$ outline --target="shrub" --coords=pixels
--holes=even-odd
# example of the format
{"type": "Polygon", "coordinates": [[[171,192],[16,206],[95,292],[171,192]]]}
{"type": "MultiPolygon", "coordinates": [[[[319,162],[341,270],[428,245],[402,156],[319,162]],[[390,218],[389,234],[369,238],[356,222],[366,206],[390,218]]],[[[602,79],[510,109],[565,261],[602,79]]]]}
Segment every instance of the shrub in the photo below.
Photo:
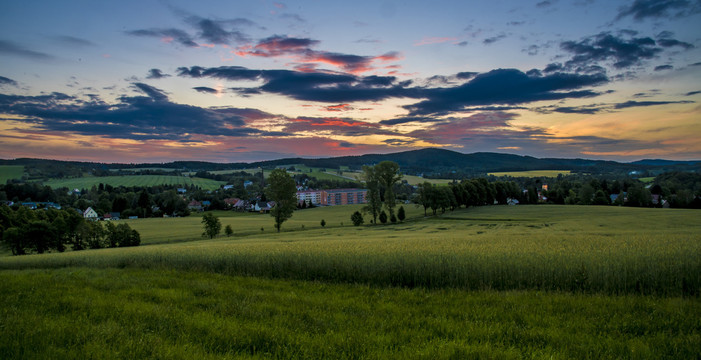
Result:
{"type": "Polygon", "coordinates": [[[388,217],[384,210],[382,211],[381,211],[379,215],[379,219],[382,224],[386,224],[388,220],[388,217]]]}
{"type": "Polygon", "coordinates": [[[351,221],[353,222],[354,226],[359,226],[363,224],[364,222],[363,216],[362,215],[359,211],[355,211],[351,216],[351,221]]]}

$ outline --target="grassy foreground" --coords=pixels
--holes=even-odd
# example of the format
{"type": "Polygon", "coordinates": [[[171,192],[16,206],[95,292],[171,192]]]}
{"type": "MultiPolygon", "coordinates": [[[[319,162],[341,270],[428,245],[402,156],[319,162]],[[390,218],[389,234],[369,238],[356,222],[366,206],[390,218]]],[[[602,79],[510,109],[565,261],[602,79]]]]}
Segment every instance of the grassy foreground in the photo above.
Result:
{"type": "Polygon", "coordinates": [[[530,358],[568,359],[598,358],[635,359],[654,358],[691,359],[701,357],[701,303],[696,299],[593,295],[526,291],[513,292],[410,289],[316,282],[271,280],[188,271],[123,269],[66,268],[53,270],[0,271],[0,358],[71,359],[83,358],[116,359],[208,359],[215,358],[452,359],[475,358],[513,359],[530,358]]]}

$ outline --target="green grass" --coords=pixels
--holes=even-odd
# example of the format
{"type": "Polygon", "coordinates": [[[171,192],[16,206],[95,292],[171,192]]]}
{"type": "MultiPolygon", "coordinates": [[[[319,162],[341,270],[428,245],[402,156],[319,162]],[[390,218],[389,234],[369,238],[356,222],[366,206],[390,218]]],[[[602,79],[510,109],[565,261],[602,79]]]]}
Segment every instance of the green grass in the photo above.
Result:
{"type": "Polygon", "coordinates": [[[638,178],[639,181],[646,184],[648,183],[652,183],[654,181],[655,177],[645,177],[641,178],[638,178]]]}
{"type": "Polygon", "coordinates": [[[17,179],[21,179],[24,174],[24,166],[18,165],[0,165],[0,184],[5,184],[8,180],[17,179]]]}
{"type": "MultiPolygon", "coordinates": [[[[405,287],[558,291],[612,294],[653,294],[661,296],[700,295],[701,286],[701,224],[696,210],[569,206],[493,206],[459,211],[428,219],[417,218],[420,209],[410,208],[410,220],[402,224],[352,227],[349,218],[355,206],[296,211],[293,219],[283,224],[283,234],[272,233],[272,218],[266,215],[222,218],[223,225],[232,224],[236,237],[126,248],[0,258],[0,269],[79,266],[98,267],[126,267],[207,271],[232,275],[249,275],[276,278],[405,287]],[[329,223],[328,228],[320,228],[319,221],[322,216],[329,223]],[[266,223],[264,233],[258,229],[266,223]]],[[[186,233],[176,225],[183,220],[190,221],[192,239],[201,238],[202,226],[194,216],[190,219],[165,219],[151,233],[137,226],[137,220],[130,224],[142,233],[143,243],[149,243],[156,233],[186,233]]]]}
{"type": "Polygon", "coordinates": [[[0,359],[73,359],[130,359],[153,358],[176,359],[263,358],[307,359],[461,359],[468,358],[513,359],[531,358],[566,359],[602,358],[611,359],[637,359],[652,358],[693,359],[701,356],[700,318],[701,304],[697,299],[615,296],[519,291],[513,292],[409,289],[315,282],[270,280],[250,277],[233,277],[193,271],[67,268],[54,270],[0,271],[0,359]]]}
{"type": "Polygon", "coordinates": [[[497,172],[489,173],[489,175],[497,176],[498,177],[502,176],[521,177],[549,177],[556,178],[559,174],[566,175],[570,174],[572,172],[569,170],[532,170],[530,171],[526,171],[504,172],[497,172]]]}
{"type": "Polygon", "coordinates": [[[193,177],[162,175],[130,175],[126,176],[87,177],[78,178],[60,179],[54,179],[43,183],[54,188],[62,187],[84,189],[88,189],[101,183],[116,186],[124,186],[126,187],[137,186],[179,185],[184,186],[194,185],[206,190],[212,190],[220,188],[224,182],[207,179],[193,177]]]}

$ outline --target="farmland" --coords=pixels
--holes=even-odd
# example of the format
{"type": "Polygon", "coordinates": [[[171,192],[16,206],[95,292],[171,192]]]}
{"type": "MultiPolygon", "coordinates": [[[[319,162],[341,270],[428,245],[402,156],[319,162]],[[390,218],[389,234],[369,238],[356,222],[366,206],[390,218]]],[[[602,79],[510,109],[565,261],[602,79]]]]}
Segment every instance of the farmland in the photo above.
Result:
{"type": "Polygon", "coordinates": [[[85,177],[78,178],[60,179],[53,179],[43,183],[54,188],[66,187],[70,189],[88,189],[101,183],[110,185],[115,187],[120,186],[130,187],[135,186],[142,186],[144,187],[162,185],[178,185],[185,186],[194,185],[206,190],[212,190],[220,188],[223,182],[214,180],[183,176],[159,175],[130,175],[126,176],[85,177]]]}
{"type": "Polygon", "coordinates": [[[572,172],[569,170],[532,170],[528,171],[524,171],[502,172],[494,172],[487,174],[490,175],[499,177],[503,176],[518,177],[552,177],[556,177],[560,174],[564,175],[568,175],[572,172]]]}
{"type": "Polygon", "coordinates": [[[15,179],[19,179],[23,177],[24,171],[24,166],[18,165],[0,165],[0,183],[5,184],[7,180],[15,179]]]}
{"type": "Polygon", "coordinates": [[[74,358],[194,357],[369,358],[449,358],[482,357],[513,358],[694,358],[699,357],[701,305],[701,228],[696,210],[543,205],[535,206],[493,206],[465,209],[425,218],[422,210],[409,205],[407,221],[391,225],[351,226],[349,218],[358,205],[300,210],[275,234],[270,215],[217,212],[223,225],[233,225],[234,236],[203,240],[199,216],[128,221],[142,234],[144,246],[137,247],[0,258],[0,308],[4,325],[0,329],[0,358],[41,357],[51,354],[74,358]]]}

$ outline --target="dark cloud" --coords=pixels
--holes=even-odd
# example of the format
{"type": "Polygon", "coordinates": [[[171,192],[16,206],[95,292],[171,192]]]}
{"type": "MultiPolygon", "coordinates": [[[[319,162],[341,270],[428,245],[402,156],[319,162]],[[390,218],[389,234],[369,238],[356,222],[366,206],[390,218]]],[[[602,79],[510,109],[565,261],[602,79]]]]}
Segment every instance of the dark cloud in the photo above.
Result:
{"type": "Polygon", "coordinates": [[[143,83],[133,83],[132,85],[138,90],[142,92],[151,98],[155,101],[164,101],[168,100],[168,98],[164,91],[143,83]]]}
{"type": "Polygon", "coordinates": [[[664,38],[662,39],[658,39],[657,42],[658,45],[664,47],[669,47],[678,46],[688,50],[689,49],[694,48],[694,45],[693,45],[689,43],[673,39],[664,38]]]}
{"type": "Polygon", "coordinates": [[[545,1],[541,1],[536,4],[536,7],[543,8],[552,6],[556,1],[557,0],[543,0],[545,1]]]}
{"type": "Polygon", "coordinates": [[[543,70],[543,73],[548,73],[559,72],[563,70],[564,68],[564,66],[560,63],[550,63],[552,64],[548,64],[543,70]]]}
{"type": "Polygon", "coordinates": [[[218,92],[218,90],[212,88],[206,87],[194,87],[193,89],[197,91],[202,93],[217,94],[218,92]]]}
{"type": "Polygon", "coordinates": [[[406,146],[411,145],[417,142],[417,140],[415,139],[398,139],[394,138],[392,139],[388,139],[381,141],[384,143],[391,146],[406,146]]]}
{"type": "Polygon", "coordinates": [[[317,134],[322,132],[334,135],[351,136],[386,135],[397,135],[396,133],[383,128],[379,124],[360,121],[348,118],[330,117],[319,118],[317,117],[298,117],[288,119],[288,123],[282,131],[286,133],[312,132],[317,134]]]}
{"type": "MultiPolygon", "coordinates": [[[[320,42],[309,38],[297,38],[278,35],[275,35],[270,37],[262,39],[255,46],[247,46],[240,48],[236,51],[236,55],[243,56],[274,57],[285,56],[293,56],[297,61],[301,61],[307,63],[323,63],[332,65],[342,69],[347,72],[356,73],[366,72],[373,69],[372,63],[375,61],[392,61],[400,59],[401,55],[395,52],[391,52],[376,56],[365,56],[315,50],[311,48],[320,42]]],[[[305,67],[310,67],[306,63],[305,67]]],[[[313,70],[312,66],[309,70],[313,70]]]]}
{"type": "Polygon", "coordinates": [[[303,72],[287,70],[252,70],[242,67],[235,66],[208,68],[194,66],[189,68],[178,68],[178,76],[199,78],[209,77],[235,81],[241,80],[264,81],[263,85],[256,88],[238,89],[249,93],[264,92],[275,93],[288,96],[294,99],[310,101],[331,102],[335,103],[370,100],[380,100],[392,97],[416,97],[416,90],[406,88],[400,84],[394,84],[395,77],[375,76],[361,77],[349,74],[326,73],[320,72],[303,72]]]}
{"type": "Polygon", "coordinates": [[[225,27],[232,27],[233,24],[240,24],[242,20],[248,21],[244,19],[228,20],[214,20],[196,17],[191,17],[187,20],[198,30],[198,37],[207,43],[218,44],[222,45],[223,44],[229,45],[233,42],[241,43],[249,41],[249,37],[237,29],[226,30],[225,27]]]}
{"type": "Polygon", "coordinates": [[[646,18],[662,18],[683,17],[695,14],[701,12],[701,1],[697,0],[635,0],[631,5],[627,6],[621,7],[616,18],[618,20],[631,15],[635,20],[642,20],[646,18]]]}
{"type": "Polygon", "coordinates": [[[689,66],[701,66],[701,62],[697,62],[697,63],[690,64],[689,66]]]}
{"type": "Polygon", "coordinates": [[[517,69],[498,69],[478,75],[470,81],[464,84],[453,88],[427,89],[422,95],[428,99],[415,104],[405,106],[410,112],[410,116],[437,114],[463,110],[467,106],[475,106],[505,104],[512,105],[545,100],[557,100],[569,98],[580,98],[596,96],[600,94],[590,90],[575,90],[583,87],[600,85],[609,82],[608,78],[604,74],[585,75],[558,73],[545,76],[529,76],[517,69]]]}
{"type": "Polygon", "coordinates": [[[403,117],[385,120],[380,121],[379,123],[385,125],[396,125],[413,122],[427,123],[428,122],[436,122],[440,121],[439,119],[432,117],[408,116],[410,117],[403,117]]]}
{"type": "Polygon", "coordinates": [[[656,66],[654,69],[654,71],[658,71],[671,70],[673,69],[673,66],[671,65],[659,65],[661,66],[656,66]]]}
{"type": "Polygon", "coordinates": [[[96,46],[96,44],[88,40],[71,36],[54,36],[53,39],[62,43],[66,45],[77,47],[87,47],[96,46]]]}
{"type": "Polygon", "coordinates": [[[460,72],[456,74],[456,77],[459,79],[470,79],[474,77],[479,74],[476,72],[460,72]]]}
{"type": "Polygon", "coordinates": [[[682,104],[695,103],[692,101],[627,101],[627,102],[615,104],[614,107],[616,109],[623,109],[633,107],[641,107],[652,106],[672,104],[682,104]]]}
{"type": "Polygon", "coordinates": [[[186,32],[182,30],[174,28],[164,29],[159,29],[154,28],[150,29],[144,29],[128,31],[127,30],[126,34],[134,36],[145,37],[154,37],[159,38],[167,42],[174,41],[182,45],[189,47],[196,47],[199,45],[194,41],[193,37],[186,32]]]}
{"type": "Polygon", "coordinates": [[[490,45],[494,43],[507,37],[507,35],[505,34],[500,34],[495,36],[487,38],[483,40],[483,44],[488,45],[490,45]]]}
{"type": "Polygon", "coordinates": [[[0,85],[9,85],[16,86],[18,85],[16,81],[6,77],[0,76],[0,85]]]}
{"type": "Polygon", "coordinates": [[[692,96],[697,94],[701,94],[701,91],[691,91],[693,92],[689,92],[684,95],[686,96],[692,96]]]}
{"type": "Polygon", "coordinates": [[[23,57],[35,60],[52,60],[56,57],[45,53],[27,49],[19,45],[9,41],[0,40],[0,54],[4,54],[23,57]]]}
{"type": "Polygon", "coordinates": [[[580,67],[584,67],[595,65],[600,62],[611,62],[615,68],[619,69],[641,64],[641,61],[651,59],[657,56],[663,50],[656,46],[656,41],[649,37],[633,38],[628,38],[618,37],[608,32],[603,32],[599,34],[579,41],[565,41],[560,44],[561,49],[574,55],[570,60],[565,63],[565,67],[570,70],[580,67]]]}
{"type": "Polygon", "coordinates": [[[156,68],[155,68],[148,70],[148,75],[145,77],[148,79],[160,79],[162,78],[169,77],[172,75],[164,74],[163,74],[161,70],[156,68]]]}
{"type": "Polygon", "coordinates": [[[0,95],[0,112],[21,115],[37,130],[52,132],[56,131],[124,139],[150,140],[155,139],[166,139],[187,142],[193,141],[193,135],[222,136],[255,136],[263,134],[261,131],[245,127],[247,121],[271,115],[252,109],[221,108],[209,109],[173,103],[167,100],[161,91],[145,84],[135,83],[134,86],[148,95],[133,97],[121,96],[117,104],[109,104],[99,101],[88,103],[80,103],[73,97],[60,93],[38,96],[0,95]]]}

